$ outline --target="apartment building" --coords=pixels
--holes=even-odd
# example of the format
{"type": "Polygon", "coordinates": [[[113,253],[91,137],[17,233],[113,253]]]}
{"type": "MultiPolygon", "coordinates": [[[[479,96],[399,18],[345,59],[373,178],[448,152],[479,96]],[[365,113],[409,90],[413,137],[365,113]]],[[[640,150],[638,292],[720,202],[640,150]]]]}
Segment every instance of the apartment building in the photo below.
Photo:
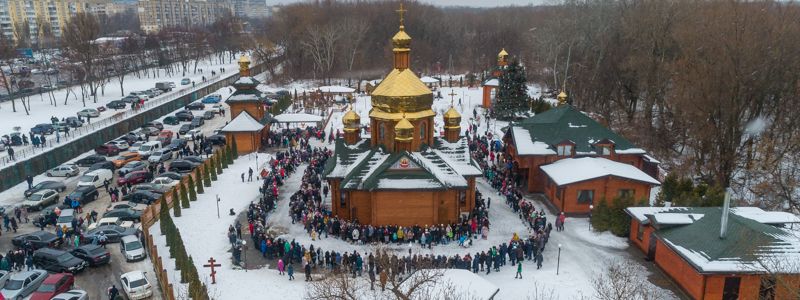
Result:
{"type": "Polygon", "coordinates": [[[81,12],[86,12],[98,14],[108,14],[117,13],[125,9],[124,5],[116,4],[109,0],[5,0],[0,2],[0,32],[8,38],[16,41],[21,38],[29,39],[31,44],[37,44],[40,39],[50,34],[57,38],[61,36],[62,30],[74,14],[81,12]]]}
{"type": "Polygon", "coordinates": [[[231,3],[226,1],[202,0],[140,0],[138,4],[138,12],[141,29],[147,32],[154,32],[163,28],[176,27],[187,27],[207,25],[212,23],[226,11],[231,10],[231,3]]]}

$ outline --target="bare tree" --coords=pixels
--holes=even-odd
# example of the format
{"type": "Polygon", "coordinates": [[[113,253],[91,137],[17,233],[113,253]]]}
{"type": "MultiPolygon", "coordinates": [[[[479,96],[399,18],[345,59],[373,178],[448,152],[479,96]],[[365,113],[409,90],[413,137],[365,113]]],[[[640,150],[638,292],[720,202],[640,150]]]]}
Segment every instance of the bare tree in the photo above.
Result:
{"type": "Polygon", "coordinates": [[[593,279],[592,284],[595,291],[595,298],[603,300],[653,300],[662,299],[660,292],[653,287],[647,280],[641,280],[642,274],[636,268],[637,266],[621,261],[614,261],[609,263],[605,269],[597,273],[593,279]]]}
{"type": "Polygon", "coordinates": [[[308,29],[306,39],[302,43],[308,53],[310,53],[315,65],[315,69],[319,71],[323,79],[326,83],[330,83],[330,76],[335,64],[337,43],[341,37],[341,32],[338,27],[328,26],[322,27],[316,26],[308,29]]]}
{"type": "Polygon", "coordinates": [[[341,23],[340,28],[343,36],[341,44],[344,52],[348,57],[346,61],[346,65],[348,72],[352,72],[355,61],[365,36],[369,28],[369,24],[363,20],[350,19],[348,18],[341,23]]]}
{"type": "Polygon", "coordinates": [[[65,27],[63,34],[63,41],[68,49],[69,55],[80,61],[84,71],[80,82],[87,84],[90,94],[96,104],[97,101],[97,90],[101,83],[96,66],[97,60],[100,55],[99,46],[94,42],[100,36],[100,29],[99,24],[93,15],[86,13],[78,13],[71,18],[65,27]]]}

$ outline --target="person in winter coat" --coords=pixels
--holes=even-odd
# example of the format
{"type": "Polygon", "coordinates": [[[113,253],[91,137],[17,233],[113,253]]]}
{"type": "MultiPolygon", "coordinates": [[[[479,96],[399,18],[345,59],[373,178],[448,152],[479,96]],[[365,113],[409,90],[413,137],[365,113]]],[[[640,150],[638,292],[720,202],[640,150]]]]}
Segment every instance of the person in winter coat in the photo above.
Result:
{"type": "Polygon", "coordinates": [[[293,273],[294,275],[294,271],[293,264],[290,263],[287,268],[287,274],[289,278],[289,280],[293,280],[294,278],[293,273]]]}
{"type": "Polygon", "coordinates": [[[517,264],[517,271],[515,276],[515,280],[517,278],[522,279],[522,273],[521,275],[522,269],[522,264],[521,262],[517,264]]]}
{"type": "Polygon", "coordinates": [[[108,289],[108,293],[109,299],[114,300],[118,296],[119,292],[115,285],[111,285],[113,286],[108,289]]]}
{"type": "Polygon", "coordinates": [[[379,277],[380,282],[382,290],[383,291],[385,291],[386,284],[388,279],[388,276],[385,269],[383,270],[381,270],[379,277]]]}
{"type": "Polygon", "coordinates": [[[312,281],[311,272],[311,265],[312,264],[308,263],[305,266],[305,271],[306,281],[312,281]]]}
{"type": "Polygon", "coordinates": [[[34,269],[33,266],[33,261],[32,254],[28,253],[30,254],[26,255],[25,263],[26,267],[26,271],[30,271],[34,269]]]}
{"type": "Polygon", "coordinates": [[[370,282],[370,290],[374,290],[374,284],[376,280],[375,275],[374,269],[372,268],[371,267],[368,271],[368,274],[370,282]]]}
{"type": "Polygon", "coordinates": [[[561,212],[559,216],[556,219],[556,230],[559,231],[559,232],[564,230],[564,225],[566,216],[565,216],[564,212],[561,212]]]}
{"type": "Polygon", "coordinates": [[[282,259],[279,259],[278,263],[277,264],[277,268],[279,272],[279,275],[283,275],[284,269],[284,263],[282,259]]]}
{"type": "Polygon", "coordinates": [[[538,251],[535,258],[535,261],[537,265],[537,269],[540,269],[542,265],[543,261],[542,251],[538,251]]]}

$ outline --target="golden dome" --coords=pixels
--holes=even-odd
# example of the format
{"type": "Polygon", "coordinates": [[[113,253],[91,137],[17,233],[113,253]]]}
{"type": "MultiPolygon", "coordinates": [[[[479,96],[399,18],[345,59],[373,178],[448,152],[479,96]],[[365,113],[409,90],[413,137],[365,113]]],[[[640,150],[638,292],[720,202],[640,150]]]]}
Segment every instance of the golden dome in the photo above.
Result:
{"type": "Polygon", "coordinates": [[[413,134],[414,126],[404,117],[394,126],[395,134],[395,140],[402,141],[408,141],[413,139],[413,134]]]}
{"type": "Polygon", "coordinates": [[[360,130],[360,117],[356,112],[351,109],[342,117],[342,122],[344,126],[344,131],[348,132],[360,130]]]}
{"type": "Polygon", "coordinates": [[[251,61],[248,55],[244,55],[240,56],[240,58],[238,62],[241,63],[250,63],[251,61]]]}
{"type": "Polygon", "coordinates": [[[406,49],[410,48],[411,37],[404,31],[404,27],[405,26],[401,25],[399,31],[393,36],[392,41],[393,47],[396,48],[406,49]]]}
{"type": "Polygon", "coordinates": [[[461,119],[461,115],[455,109],[451,106],[449,110],[445,112],[443,116],[445,124],[445,128],[451,129],[460,128],[461,119]]]}
{"type": "Polygon", "coordinates": [[[558,101],[559,105],[567,104],[566,103],[567,97],[568,97],[566,93],[562,90],[557,96],[558,101]]]}
{"type": "Polygon", "coordinates": [[[498,57],[502,58],[503,57],[507,57],[509,55],[503,47],[499,53],[498,52],[498,57]]]}
{"type": "Polygon", "coordinates": [[[372,107],[389,113],[416,112],[430,110],[433,102],[433,95],[430,89],[409,69],[393,69],[372,92],[371,97],[372,107]]]}

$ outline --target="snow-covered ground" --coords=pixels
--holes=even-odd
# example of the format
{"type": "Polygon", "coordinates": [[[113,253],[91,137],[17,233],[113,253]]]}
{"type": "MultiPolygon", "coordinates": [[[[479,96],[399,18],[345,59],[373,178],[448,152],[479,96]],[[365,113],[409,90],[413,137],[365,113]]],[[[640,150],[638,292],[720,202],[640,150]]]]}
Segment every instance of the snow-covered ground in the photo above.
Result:
{"type": "MultiPolygon", "coordinates": [[[[26,114],[20,101],[16,101],[17,111],[13,113],[11,101],[0,102],[0,117],[3,121],[0,125],[0,135],[9,134],[16,131],[27,134],[36,124],[49,123],[51,117],[62,118],[76,116],[77,112],[85,108],[96,108],[102,106],[113,100],[118,100],[124,97],[117,82],[113,78],[105,87],[105,92],[98,96],[97,103],[87,97],[85,105],[80,98],[80,88],[76,87],[59,89],[53,92],[56,100],[57,105],[52,105],[48,94],[34,95],[30,97],[30,115],[26,114]],[[69,92],[69,97],[65,106],[64,101],[69,92]]],[[[126,94],[135,91],[139,91],[154,88],[156,82],[170,81],[175,83],[176,87],[170,92],[158,96],[146,102],[145,109],[153,107],[158,103],[169,100],[212,83],[216,80],[238,72],[236,61],[220,64],[205,60],[199,63],[198,68],[203,69],[203,73],[193,73],[183,76],[179,73],[170,77],[165,75],[162,69],[160,77],[148,77],[138,78],[133,75],[127,76],[124,82],[124,90],[126,94]],[[181,78],[188,78],[196,83],[195,87],[180,84],[181,78]],[[216,72],[217,76],[211,76],[212,70],[216,72]],[[220,72],[220,68],[225,68],[225,73],[220,72]],[[208,81],[201,81],[204,75],[208,81]]],[[[112,123],[104,120],[129,111],[129,109],[118,110],[108,109],[97,117],[91,119],[92,124],[86,124],[82,127],[70,130],[70,138],[60,137],[60,143],[108,126],[112,123]]],[[[35,149],[31,146],[19,146],[14,148],[17,160],[51,150],[55,147],[35,149]]],[[[48,144],[56,141],[55,135],[49,135],[48,144]]],[[[7,152],[2,151],[0,157],[8,156],[7,152]]],[[[8,165],[3,163],[0,168],[8,165]]]]}

